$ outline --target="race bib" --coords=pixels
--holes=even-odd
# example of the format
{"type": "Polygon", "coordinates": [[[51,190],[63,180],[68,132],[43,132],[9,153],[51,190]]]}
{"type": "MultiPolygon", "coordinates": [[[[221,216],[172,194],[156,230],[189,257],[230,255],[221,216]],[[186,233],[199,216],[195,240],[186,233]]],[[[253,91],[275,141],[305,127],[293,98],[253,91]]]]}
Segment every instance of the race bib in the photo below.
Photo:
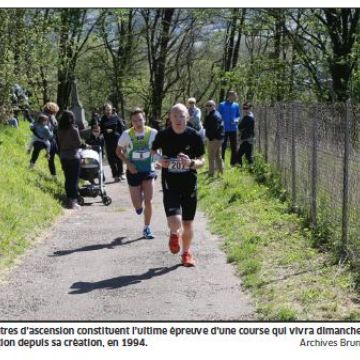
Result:
{"type": "Polygon", "coordinates": [[[150,151],[146,150],[145,151],[141,151],[137,150],[138,151],[133,151],[132,155],[132,159],[135,160],[139,161],[146,160],[150,157],[150,151]]]}
{"type": "Polygon", "coordinates": [[[187,172],[191,169],[189,167],[185,167],[181,162],[180,159],[174,158],[170,158],[170,163],[168,169],[169,172],[172,173],[180,173],[187,172]]]}

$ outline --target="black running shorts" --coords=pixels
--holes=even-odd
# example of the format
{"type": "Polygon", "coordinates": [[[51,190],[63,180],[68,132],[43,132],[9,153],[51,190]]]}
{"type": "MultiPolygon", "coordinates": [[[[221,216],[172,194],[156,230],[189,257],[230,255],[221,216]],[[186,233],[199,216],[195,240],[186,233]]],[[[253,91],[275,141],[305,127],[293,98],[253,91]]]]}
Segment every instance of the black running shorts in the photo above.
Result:
{"type": "Polygon", "coordinates": [[[126,175],[129,187],[130,186],[134,186],[132,187],[140,186],[143,181],[151,180],[155,178],[156,178],[156,172],[153,171],[149,172],[139,172],[135,174],[131,174],[128,170],[126,173],[126,175]]]}
{"type": "Polygon", "coordinates": [[[190,221],[194,220],[197,204],[197,192],[196,188],[191,191],[182,191],[170,189],[163,189],[163,201],[166,214],[167,217],[178,215],[182,215],[182,220],[186,221],[190,221]]]}

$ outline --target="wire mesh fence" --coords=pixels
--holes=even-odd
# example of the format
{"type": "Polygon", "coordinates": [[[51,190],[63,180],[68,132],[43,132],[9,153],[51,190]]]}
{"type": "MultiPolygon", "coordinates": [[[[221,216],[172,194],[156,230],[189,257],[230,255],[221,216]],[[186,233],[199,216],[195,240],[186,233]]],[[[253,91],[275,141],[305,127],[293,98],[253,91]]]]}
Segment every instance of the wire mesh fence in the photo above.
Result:
{"type": "Polygon", "coordinates": [[[345,104],[322,104],[280,103],[273,106],[264,106],[258,107],[255,113],[256,121],[256,144],[258,151],[262,153],[266,161],[279,170],[283,186],[288,190],[292,207],[302,211],[309,219],[313,228],[322,230],[324,234],[341,253],[357,258],[360,253],[360,223],[359,219],[360,211],[360,107],[351,105],[349,101],[345,104]]]}

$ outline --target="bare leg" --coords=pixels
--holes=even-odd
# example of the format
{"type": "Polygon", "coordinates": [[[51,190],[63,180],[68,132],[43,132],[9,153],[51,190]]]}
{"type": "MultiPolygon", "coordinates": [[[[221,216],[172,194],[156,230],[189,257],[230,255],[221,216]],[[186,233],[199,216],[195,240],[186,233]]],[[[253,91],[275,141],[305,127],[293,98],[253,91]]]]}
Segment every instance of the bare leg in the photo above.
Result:
{"type": "Polygon", "coordinates": [[[144,197],[144,225],[146,226],[150,225],[150,223],[152,215],[152,208],[153,188],[154,181],[152,178],[151,180],[143,181],[141,185],[141,187],[144,197]]]}
{"type": "Polygon", "coordinates": [[[130,195],[131,197],[132,203],[135,209],[138,209],[142,208],[142,193],[141,186],[129,186],[130,195]]]}
{"type": "Polygon", "coordinates": [[[181,235],[182,225],[181,215],[175,215],[167,218],[168,224],[169,229],[172,234],[176,234],[181,235]]]}
{"type": "Polygon", "coordinates": [[[182,241],[183,245],[183,252],[188,252],[190,248],[192,242],[193,236],[193,222],[192,220],[190,221],[182,221],[183,229],[182,241]]]}

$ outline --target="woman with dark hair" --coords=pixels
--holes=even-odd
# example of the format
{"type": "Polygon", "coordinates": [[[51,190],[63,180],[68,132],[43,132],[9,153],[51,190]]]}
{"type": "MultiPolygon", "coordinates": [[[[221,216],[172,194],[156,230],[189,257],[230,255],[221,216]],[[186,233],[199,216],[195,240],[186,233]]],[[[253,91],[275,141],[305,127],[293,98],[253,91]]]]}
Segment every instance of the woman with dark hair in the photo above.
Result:
{"type": "Polygon", "coordinates": [[[60,154],[60,158],[65,178],[65,189],[69,208],[76,209],[80,209],[80,206],[77,201],[78,195],[78,185],[80,173],[80,150],[82,144],[78,128],[74,125],[75,121],[74,115],[71,111],[65,110],[60,117],[58,127],[58,139],[60,154]]]}

